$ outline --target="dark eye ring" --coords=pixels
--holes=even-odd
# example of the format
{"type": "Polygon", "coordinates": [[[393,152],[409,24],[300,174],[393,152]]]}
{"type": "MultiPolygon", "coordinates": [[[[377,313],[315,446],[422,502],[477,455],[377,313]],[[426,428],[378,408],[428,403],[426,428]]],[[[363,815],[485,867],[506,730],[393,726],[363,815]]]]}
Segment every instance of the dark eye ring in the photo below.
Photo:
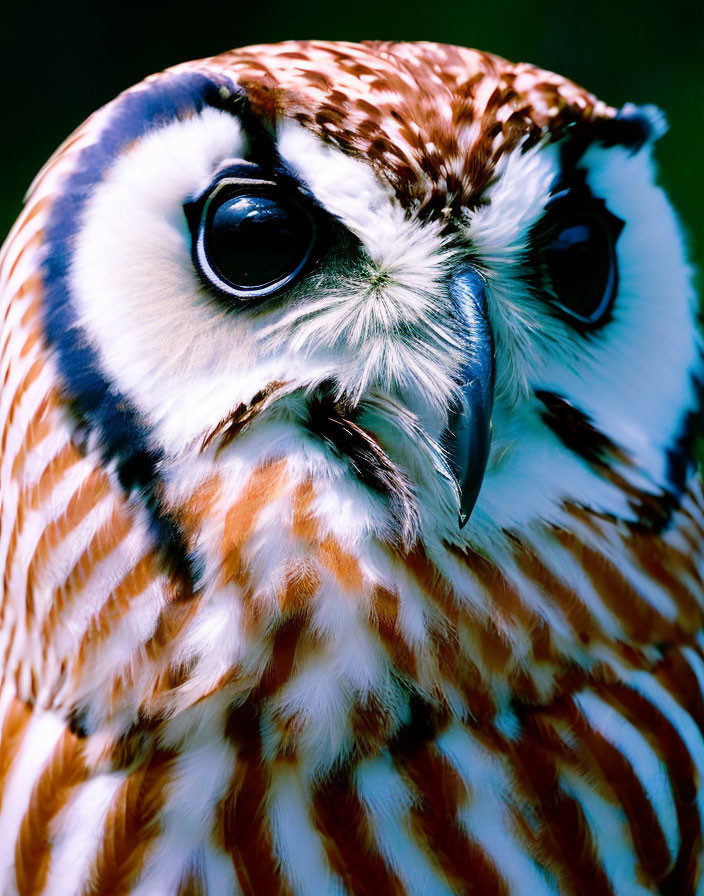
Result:
{"type": "Polygon", "coordinates": [[[546,299],[566,317],[573,326],[583,329],[597,328],[607,322],[618,288],[618,271],[616,243],[624,223],[608,210],[603,201],[595,198],[584,189],[577,191],[565,190],[554,196],[532,235],[532,261],[539,288],[546,299]]]}
{"type": "Polygon", "coordinates": [[[269,297],[292,285],[303,272],[311,258],[316,236],[315,222],[303,203],[291,192],[270,181],[241,178],[226,178],[219,181],[187,214],[194,218],[192,230],[194,262],[202,277],[220,292],[238,300],[246,301],[269,297]]]}

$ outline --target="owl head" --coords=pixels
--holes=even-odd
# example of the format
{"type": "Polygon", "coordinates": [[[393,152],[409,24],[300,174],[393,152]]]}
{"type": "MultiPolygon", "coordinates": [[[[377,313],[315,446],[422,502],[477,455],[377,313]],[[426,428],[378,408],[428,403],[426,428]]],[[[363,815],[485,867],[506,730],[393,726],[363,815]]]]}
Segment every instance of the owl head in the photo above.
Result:
{"type": "Polygon", "coordinates": [[[143,494],[150,515],[175,538],[166,510],[209,471],[242,479],[251,465],[286,457],[336,483],[329,511],[350,537],[491,547],[506,531],[528,527],[537,520],[559,523],[565,505],[578,505],[628,521],[662,525],[683,481],[696,398],[697,342],[692,322],[693,294],[678,223],[655,178],[651,149],[664,124],[653,108],[611,109],[563,78],[473,51],[427,44],[336,45],[311,42],[252,48],[181,67],[146,80],[94,115],[64,151],[55,201],[47,224],[44,261],[46,331],[78,429],[116,469],[125,489],[143,494]]]}
{"type": "MultiPolygon", "coordinates": [[[[46,614],[65,629],[55,665],[69,707],[92,702],[94,719],[106,711],[105,693],[124,694],[115,682],[134,681],[128,718],[143,718],[145,703],[167,695],[188,706],[227,683],[240,693],[279,694],[275,718],[311,720],[313,750],[333,761],[347,714],[373,697],[394,730],[411,691],[451,703],[469,680],[487,682],[496,708],[513,693],[549,695],[565,669],[665,638],[672,621],[670,598],[657,590],[671,573],[644,573],[650,547],[639,536],[667,532],[692,467],[700,363],[691,277],[677,220],[655,177],[652,150],[664,122],[653,108],[612,109],[562,77],[471,50],[433,44],[295,42],[239,50],[154,75],[97,112],[70,138],[37,179],[3,259],[12,380],[27,352],[42,351],[42,377],[30,367],[21,385],[55,389],[63,431],[89,462],[103,470],[145,539],[123,552],[121,572],[71,620],[46,584],[46,614]],[[289,663],[286,644],[304,633],[310,650],[289,663]],[[588,563],[610,582],[586,582],[588,563]],[[41,333],[19,336],[38,314],[41,333]],[[198,597],[182,612],[174,594],[198,597]],[[628,617],[642,603],[643,625],[628,617]],[[549,629],[549,662],[540,635],[549,629]]],[[[38,404],[8,443],[36,445],[42,421],[38,404]]],[[[84,543],[74,539],[72,564],[103,550],[88,522],[84,543]]],[[[38,626],[36,656],[46,653],[38,626]]],[[[28,690],[39,675],[26,671],[28,690]]]]}

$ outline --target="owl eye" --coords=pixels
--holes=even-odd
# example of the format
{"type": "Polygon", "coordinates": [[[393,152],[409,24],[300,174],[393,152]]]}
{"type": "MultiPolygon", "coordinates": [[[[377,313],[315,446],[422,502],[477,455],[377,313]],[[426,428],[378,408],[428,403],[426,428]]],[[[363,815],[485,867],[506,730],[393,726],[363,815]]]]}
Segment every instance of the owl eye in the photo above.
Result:
{"type": "Polygon", "coordinates": [[[566,316],[573,325],[582,328],[595,328],[606,322],[617,291],[618,281],[618,268],[615,246],[624,223],[610,213],[603,202],[588,195],[576,198],[568,191],[554,196],[533,239],[536,269],[547,299],[566,316]]]}
{"type": "Polygon", "coordinates": [[[220,185],[203,204],[198,226],[195,256],[198,267],[209,282],[220,291],[242,300],[271,296],[291,284],[301,274],[310,258],[315,237],[315,226],[311,215],[293,196],[277,188],[275,184],[257,185],[220,185]]]}

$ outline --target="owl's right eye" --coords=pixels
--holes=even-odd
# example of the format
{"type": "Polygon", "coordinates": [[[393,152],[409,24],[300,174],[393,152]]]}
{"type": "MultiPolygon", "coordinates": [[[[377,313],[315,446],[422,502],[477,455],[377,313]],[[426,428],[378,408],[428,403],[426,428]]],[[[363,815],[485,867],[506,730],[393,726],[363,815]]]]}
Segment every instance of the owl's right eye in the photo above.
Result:
{"type": "Polygon", "coordinates": [[[315,240],[315,224],[312,217],[297,198],[273,184],[220,184],[202,204],[194,240],[194,259],[201,274],[219,291],[243,301],[272,296],[293,283],[304,270],[310,258],[315,240]]]}

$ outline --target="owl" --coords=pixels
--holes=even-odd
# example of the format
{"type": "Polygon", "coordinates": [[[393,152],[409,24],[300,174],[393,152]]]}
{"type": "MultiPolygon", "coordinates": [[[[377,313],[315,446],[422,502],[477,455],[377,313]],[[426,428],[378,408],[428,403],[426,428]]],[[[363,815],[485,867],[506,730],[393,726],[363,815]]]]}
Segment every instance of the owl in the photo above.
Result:
{"type": "Polygon", "coordinates": [[[563,77],[476,51],[429,43],[301,42],[245,48],[170,69],[121,94],[71,135],[36,178],[1,257],[0,891],[6,896],[387,896],[687,895],[704,892],[704,496],[695,464],[702,372],[691,274],[677,220],[656,178],[651,148],[665,126],[654,107],[611,108],[563,77]]]}

